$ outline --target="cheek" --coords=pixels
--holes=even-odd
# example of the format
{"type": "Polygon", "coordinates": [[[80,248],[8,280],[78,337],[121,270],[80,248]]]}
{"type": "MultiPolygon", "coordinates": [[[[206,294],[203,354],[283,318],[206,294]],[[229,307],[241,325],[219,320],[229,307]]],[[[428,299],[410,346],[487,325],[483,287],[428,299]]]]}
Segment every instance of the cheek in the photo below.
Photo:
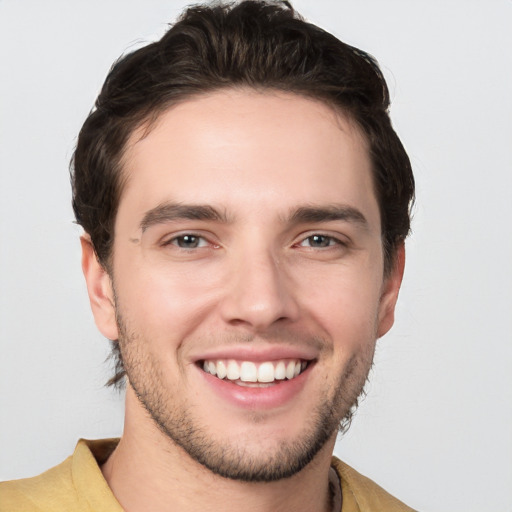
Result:
{"type": "Polygon", "coordinates": [[[331,334],[335,336],[342,334],[346,334],[347,339],[352,339],[356,340],[359,337],[352,335],[360,333],[362,337],[375,330],[378,307],[378,301],[373,297],[369,297],[365,294],[359,293],[359,290],[355,290],[350,295],[343,293],[328,294],[318,301],[314,308],[316,312],[316,316],[331,334]]]}
{"type": "Polygon", "coordinates": [[[139,265],[137,269],[134,265],[125,264],[122,275],[129,277],[122,280],[121,273],[116,284],[116,292],[120,311],[124,319],[129,319],[133,328],[158,337],[163,335],[168,338],[170,333],[183,334],[194,329],[202,320],[215,302],[220,287],[214,278],[216,274],[213,269],[199,268],[192,268],[185,265],[178,269],[163,265],[139,265]]]}
{"type": "Polygon", "coordinates": [[[346,348],[359,346],[375,340],[376,332],[380,293],[380,286],[378,280],[371,272],[354,274],[346,272],[341,272],[336,276],[330,276],[323,281],[316,276],[314,289],[302,294],[305,299],[304,310],[308,312],[314,317],[314,321],[325,330],[329,338],[335,341],[340,341],[346,348]]]}

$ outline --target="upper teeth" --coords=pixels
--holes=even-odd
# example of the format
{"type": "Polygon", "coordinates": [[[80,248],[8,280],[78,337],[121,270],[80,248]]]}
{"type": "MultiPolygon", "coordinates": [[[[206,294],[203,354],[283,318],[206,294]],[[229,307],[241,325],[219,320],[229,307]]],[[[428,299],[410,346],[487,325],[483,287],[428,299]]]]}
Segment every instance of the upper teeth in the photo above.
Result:
{"type": "Polygon", "coordinates": [[[258,363],[247,361],[223,360],[205,360],[203,363],[203,370],[222,379],[226,379],[235,381],[269,383],[278,380],[291,379],[299,375],[307,367],[307,362],[300,360],[288,360],[269,361],[258,363]]]}

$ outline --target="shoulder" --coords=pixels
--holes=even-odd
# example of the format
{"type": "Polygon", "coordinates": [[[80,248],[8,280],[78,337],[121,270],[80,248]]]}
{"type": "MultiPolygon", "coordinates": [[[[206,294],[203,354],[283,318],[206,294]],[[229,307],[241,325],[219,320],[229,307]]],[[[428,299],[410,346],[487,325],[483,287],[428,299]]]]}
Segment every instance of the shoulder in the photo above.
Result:
{"type": "Polygon", "coordinates": [[[100,511],[119,512],[123,510],[112,494],[101,472],[100,465],[114,449],[119,440],[103,440],[93,441],[79,440],[73,455],[60,464],[36,477],[0,483],[0,512],[73,512],[100,511]]]}
{"type": "Polygon", "coordinates": [[[343,498],[343,505],[342,512],[353,510],[364,512],[382,511],[405,512],[414,512],[414,510],[393,496],[373,481],[358,472],[334,456],[332,459],[332,467],[336,470],[341,482],[343,498]],[[354,505],[349,507],[349,503],[354,505]]]}
{"type": "Polygon", "coordinates": [[[61,464],[35,477],[5,482],[0,483],[0,512],[35,512],[51,510],[55,512],[78,509],[77,495],[73,485],[71,466],[72,466],[72,458],[70,457],[61,464]]]}

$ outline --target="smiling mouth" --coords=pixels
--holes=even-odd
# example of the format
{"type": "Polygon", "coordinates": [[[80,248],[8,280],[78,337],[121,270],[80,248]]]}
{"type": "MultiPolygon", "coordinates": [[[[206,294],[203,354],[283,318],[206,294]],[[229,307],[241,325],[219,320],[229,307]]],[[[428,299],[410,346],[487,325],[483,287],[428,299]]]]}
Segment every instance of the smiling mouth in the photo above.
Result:
{"type": "Polygon", "coordinates": [[[266,387],[275,385],[287,380],[291,380],[297,377],[304,372],[310,363],[310,361],[299,359],[287,359],[257,363],[250,361],[222,360],[206,360],[199,362],[199,366],[207,373],[216,377],[222,380],[229,381],[241,386],[250,387],[266,387]]]}

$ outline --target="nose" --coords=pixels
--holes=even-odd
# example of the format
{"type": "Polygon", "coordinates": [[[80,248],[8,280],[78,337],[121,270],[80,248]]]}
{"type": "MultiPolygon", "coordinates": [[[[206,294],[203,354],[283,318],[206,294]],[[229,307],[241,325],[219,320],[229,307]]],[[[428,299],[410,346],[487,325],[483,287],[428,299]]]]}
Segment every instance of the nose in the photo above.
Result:
{"type": "Polygon", "coordinates": [[[220,309],[223,320],[231,325],[241,325],[254,332],[260,332],[278,322],[293,321],[298,318],[299,310],[292,279],[270,250],[264,251],[246,251],[234,261],[230,261],[229,276],[227,285],[220,304],[220,309]]]}

